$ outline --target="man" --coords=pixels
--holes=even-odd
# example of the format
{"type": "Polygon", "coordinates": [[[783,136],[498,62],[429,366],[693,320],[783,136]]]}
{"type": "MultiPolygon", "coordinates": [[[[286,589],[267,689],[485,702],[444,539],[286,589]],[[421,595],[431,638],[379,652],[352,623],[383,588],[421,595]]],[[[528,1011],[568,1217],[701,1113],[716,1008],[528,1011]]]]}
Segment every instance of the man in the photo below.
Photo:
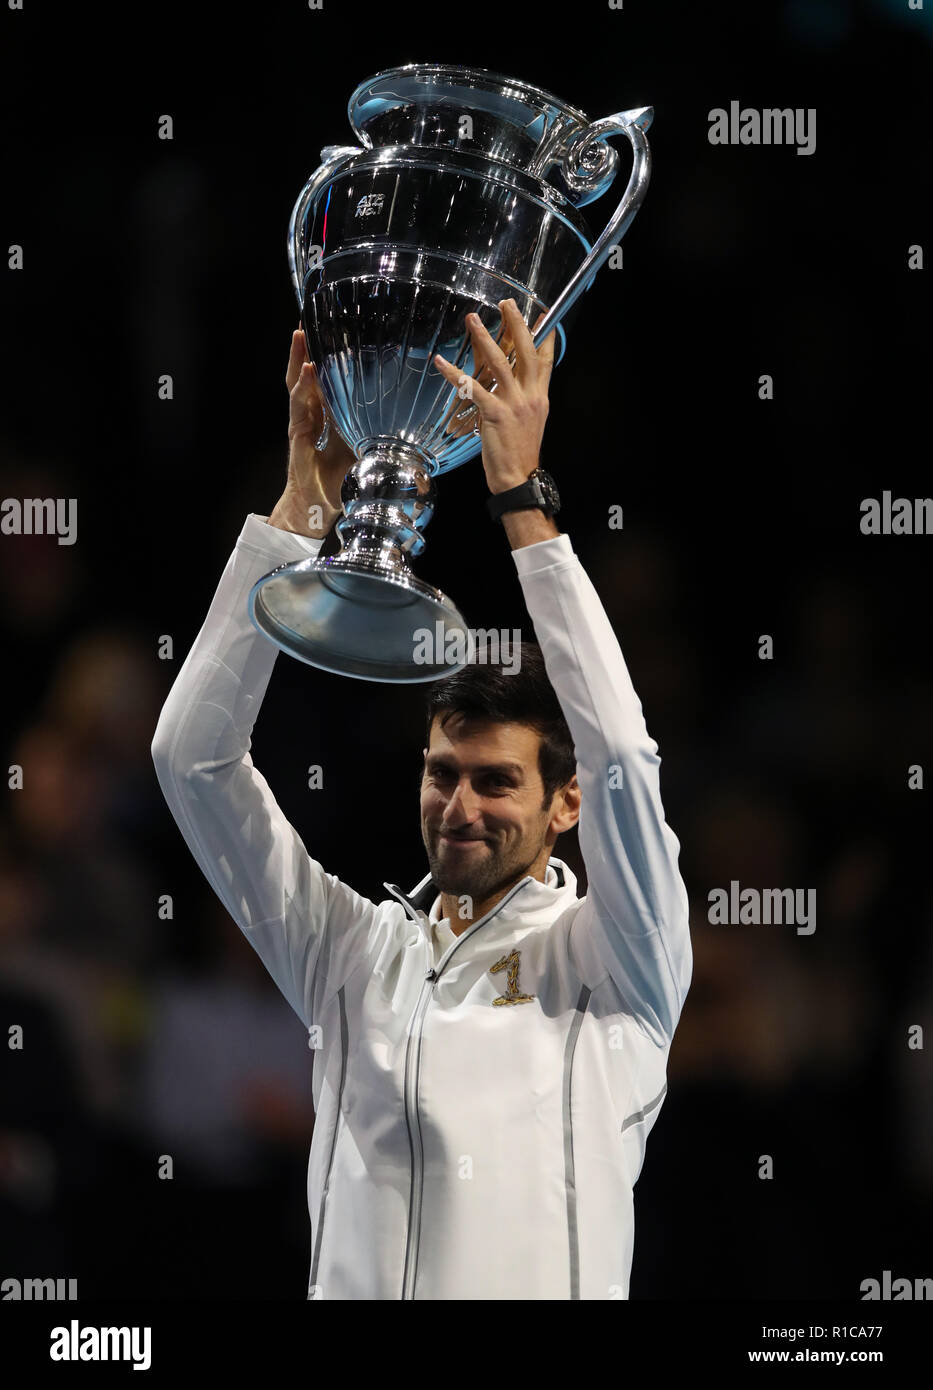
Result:
{"type": "MultiPolygon", "coordinates": [[[[350,459],[340,442],[315,451],[323,419],[321,399],[297,333],[289,366],[291,456],[287,489],[270,517],[248,516],[205,621],[162,711],[152,750],[163,792],[200,867],[311,1034],[315,1119],[308,1178],[312,1244],[309,1297],[329,1299],[607,1299],[627,1297],[633,1246],[633,1188],[666,1088],[666,1063],[692,970],[687,894],[678,869],[679,843],[663,818],[657,756],[619,647],[598,597],[552,514],[509,494],[535,471],[547,413],[554,334],[538,350],[515,304],[502,303],[515,368],[474,316],[468,319],[475,355],[495,393],[472,381],[489,492],[511,506],[501,518],[544,661],[528,645],[518,674],[476,665],[430,688],[420,819],[431,872],[408,894],[389,882],[385,901],[369,902],[311,858],[249,757],[250,738],[278,651],[253,629],[245,606],[253,581],[278,564],[316,553],[339,510],[339,485],[350,459]],[[558,836],[577,822],[589,891],[578,899],[575,877],[551,852],[558,836]]],[[[453,386],[463,378],[440,357],[434,362],[453,386]]]]}

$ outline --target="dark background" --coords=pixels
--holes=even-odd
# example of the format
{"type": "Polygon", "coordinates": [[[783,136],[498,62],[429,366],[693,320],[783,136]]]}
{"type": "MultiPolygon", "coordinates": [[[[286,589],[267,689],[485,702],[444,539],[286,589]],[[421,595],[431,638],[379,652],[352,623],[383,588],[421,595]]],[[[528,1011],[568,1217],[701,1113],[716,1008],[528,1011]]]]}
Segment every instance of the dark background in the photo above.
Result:
{"type": "MultiPolygon", "coordinates": [[[[637,1188],[632,1298],[857,1297],[863,1278],[932,1276],[933,1129],[929,1051],[907,1049],[908,1026],[933,1024],[927,792],[907,790],[908,766],[930,761],[929,536],[862,536],[860,500],[929,491],[929,271],[907,269],[909,245],[929,251],[932,16],[901,3],[597,4],[481,8],[400,3],[227,7],[174,3],[151,9],[36,5],[2,13],[4,246],[23,245],[26,268],[3,275],[0,496],[77,498],[78,542],[0,535],[4,675],[3,766],[23,765],[26,788],[7,792],[0,814],[0,1020],[27,1028],[27,1050],[0,1054],[0,1277],[77,1277],[79,1294],[303,1299],[311,1250],[304,1181],[313,1118],[305,1033],[200,875],[160,797],[148,751],[161,704],[197,631],[247,512],[270,513],[285,480],[288,346],[299,315],[284,256],[288,215],[324,144],[351,143],[345,103],[362,78],[403,62],[460,61],[535,82],[595,117],[651,103],[652,185],[624,243],[625,270],[603,270],[568,322],[568,354],[553,374],[542,460],[563,491],[562,525],[606,603],[663,758],[662,791],[692,902],[695,978],[671,1052],[668,1093],[637,1188]],[[730,883],[817,889],[817,931],[708,925],[707,893],[730,883]],[[733,100],[750,107],[816,108],[816,148],[709,145],[709,111],[733,100]],[[175,400],[157,400],[157,376],[173,374],[175,400]],[[175,1180],[157,1180],[162,1153],[175,1155],[175,1180]],[[774,636],[775,660],[758,660],[760,634],[774,636]],[[761,374],[774,375],[774,401],[757,399],[761,374]],[[156,138],[163,113],[174,116],[174,141],[156,138]],[[607,527],[610,505],[624,506],[624,531],[607,527]],[[758,1179],[759,1155],[773,1155],[774,1179],[758,1179]],[[174,661],[157,659],[162,635],[174,638],[174,661]]],[[[425,872],[417,811],[422,693],[329,676],[280,655],[253,741],[253,757],[314,856],[359,891],[382,899],[385,878],[410,888],[425,872]],[[326,795],[306,789],[310,763],[329,768],[326,795]]],[[[529,627],[506,541],[486,520],[480,460],[444,477],[418,573],[457,599],[472,626],[529,627]]],[[[583,211],[595,237],[620,197],[631,155],[624,139],[615,189],[583,211]]],[[[582,876],[575,841],[556,849],[582,876]]]]}

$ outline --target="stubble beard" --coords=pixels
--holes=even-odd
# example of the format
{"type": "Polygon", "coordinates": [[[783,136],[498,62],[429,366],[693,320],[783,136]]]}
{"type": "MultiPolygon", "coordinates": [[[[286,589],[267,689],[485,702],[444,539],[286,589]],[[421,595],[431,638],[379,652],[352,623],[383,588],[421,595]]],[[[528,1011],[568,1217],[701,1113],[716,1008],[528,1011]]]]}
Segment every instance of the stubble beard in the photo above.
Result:
{"type": "Polygon", "coordinates": [[[483,863],[472,866],[444,864],[438,852],[439,834],[432,845],[426,845],[432,880],[439,891],[460,897],[469,895],[474,901],[481,902],[499,890],[522,876],[536,860],[537,853],[524,863],[524,854],[519,854],[510,862],[486,840],[489,852],[478,851],[483,857],[483,863]]]}

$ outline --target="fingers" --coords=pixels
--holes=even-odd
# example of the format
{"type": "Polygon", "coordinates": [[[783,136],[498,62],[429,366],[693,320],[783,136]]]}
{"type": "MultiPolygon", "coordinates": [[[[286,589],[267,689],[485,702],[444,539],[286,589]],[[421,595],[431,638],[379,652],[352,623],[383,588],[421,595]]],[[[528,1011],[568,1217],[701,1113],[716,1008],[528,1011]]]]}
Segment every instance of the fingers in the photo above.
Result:
{"type": "MultiPolygon", "coordinates": [[[[290,401],[288,436],[290,441],[302,439],[316,441],[323,431],[326,418],[322,400],[313,387],[314,375],[309,378],[309,389],[304,390],[300,381],[291,394],[290,401]]],[[[306,368],[305,373],[310,369],[306,368]]]]}
{"type": "MultiPolygon", "coordinates": [[[[477,366],[487,365],[495,377],[500,395],[506,399],[513,393],[514,387],[512,370],[507,358],[483,325],[476,313],[466,315],[466,324],[471,336],[474,360],[477,366]]],[[[474,399],[477,390],[482,391],[484,396],[489,396],[488,392],[474,383],[474,399]]]]}
{"type": "Polygon", "coordinates": [[[495,400],[494,396],[484,388],[473,378],[468,377],[460,370],[439,354],[435,354],[433,361],[438,370],[452,386],[457,386],[462,393],[464,399],[471,399],[483,415],[489,404],[495,400]]]}
{"type": "Polygon", "coordinates": [[[516,375],[520,383],[524,385],[535,371],[537,357],[532,336],[514,300],[507,299],[499,302],[500,311],[514,345],[517,365],[516,375]]]}
{"type": "MultiPolygon", "coordinates": [[[[554,364],[554,358],[556,338],[556,327],[547,336],[536,350],[537,361],[542,372],[543,384],[547,387],[554,364]]],[[[532,331],[532,339],[534,332],[546,316],[546,311],[542,311],[535,321],[532,331]]]]}
{"type": "Polygon", "coordinates": [[[450,408],[444,420],[444,433],[459,438],[472,433],[478,421],[478,416],[471,402],[465,402],[457,400],[450,408]]]}
{"type": "Polygon", "coordinates": [[[296,439],[311,435],[316,438],[321,432],[325,418],[315,366],[308,360],[304,331],[300,328],[293,333],[286,379],[290,397],[289,418],[289,439],[296,439]]]}
{"type": "Polygon", "coordinates": [[[291,342],[290,355],[287,369],[286,380],[287,389],[291,392],[298,382],[302,372],[303,365],[308,363],[304,333],[303,329],[294,331],[291,342]]]}
{"type": "MultiPolygon", "coordinates": [[[[529,388],[542,383],[547,386],[554,360],[555,330],[551,331],[540,346],[535,348],[533,336],[514,300],[510,298],[498,303],[503,322],[503,330],[498,346],[481,323],[477,326],[468,321],[474,345],[474,358],[479,346],[483,356],[499,382],[499,390],[507,396],[514,380],[520,387],[529,388]],[[505,353],[511,355],[514,350],[515,365],[514,375],[505,353]]],[[[535,321],[535,328],[542,322],[547,310],[540,313],[535,321]]]]}
{"type": "MultiPolygon", "coordinates": [[[[438,353],[433,359],[437,368],[451,384],[458,386],[462,397],[472,399],[481,417],[485,418],[491,403],[510,399],[515,395],[516,387],[539,393],[546,390],[554,359],[555,330],[550,332],[539,348],[535,349],[532,330],[528,328],[514,299],[499,301],[503,324],[498,345],[475,314],[467,315],[466,324],[471,337],[475,369],[474,378],[468,378],[438,353]],[[495,393],[480,384],[482,377],[497,387],[495,393]],[[510,358],[514,355],[514,373],[510,358]]],[[[468,432],[451,419],[446,426],[448,433],[468,432]]],[[[547,314],[546,309],[537,316],[534,327],[538,327],[547,314]]]]}

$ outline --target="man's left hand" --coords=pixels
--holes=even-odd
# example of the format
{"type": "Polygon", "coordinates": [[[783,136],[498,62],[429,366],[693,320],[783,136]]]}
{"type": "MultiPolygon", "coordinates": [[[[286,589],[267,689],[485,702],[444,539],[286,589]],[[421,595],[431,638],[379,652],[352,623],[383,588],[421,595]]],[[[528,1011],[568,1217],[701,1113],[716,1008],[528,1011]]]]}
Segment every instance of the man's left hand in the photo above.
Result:
{"type": "MultiPolygon", "coordinates": [[[[471,336],[476,376],[470,379],[439,354],[433,358],[438,369],[452,385],[467,389],[465,393],[473,402],[479,416],[483,464],[491,493],[501,493],[524,483],[538,466],[540,448],[549,407],[547,391],[553,363],[555,335],[553,330],[536,350],[532,335],[513,298],[498,304],[503,317],[503,336],[510,338],[515,350],[515,369],[474,313],[465,319],[471,336]],[[482,371],[494,377],[497,389],[492,393],[475,379],[482,371]]],[[[540,314],[535,327],[545,316],[540,314]]]]}

